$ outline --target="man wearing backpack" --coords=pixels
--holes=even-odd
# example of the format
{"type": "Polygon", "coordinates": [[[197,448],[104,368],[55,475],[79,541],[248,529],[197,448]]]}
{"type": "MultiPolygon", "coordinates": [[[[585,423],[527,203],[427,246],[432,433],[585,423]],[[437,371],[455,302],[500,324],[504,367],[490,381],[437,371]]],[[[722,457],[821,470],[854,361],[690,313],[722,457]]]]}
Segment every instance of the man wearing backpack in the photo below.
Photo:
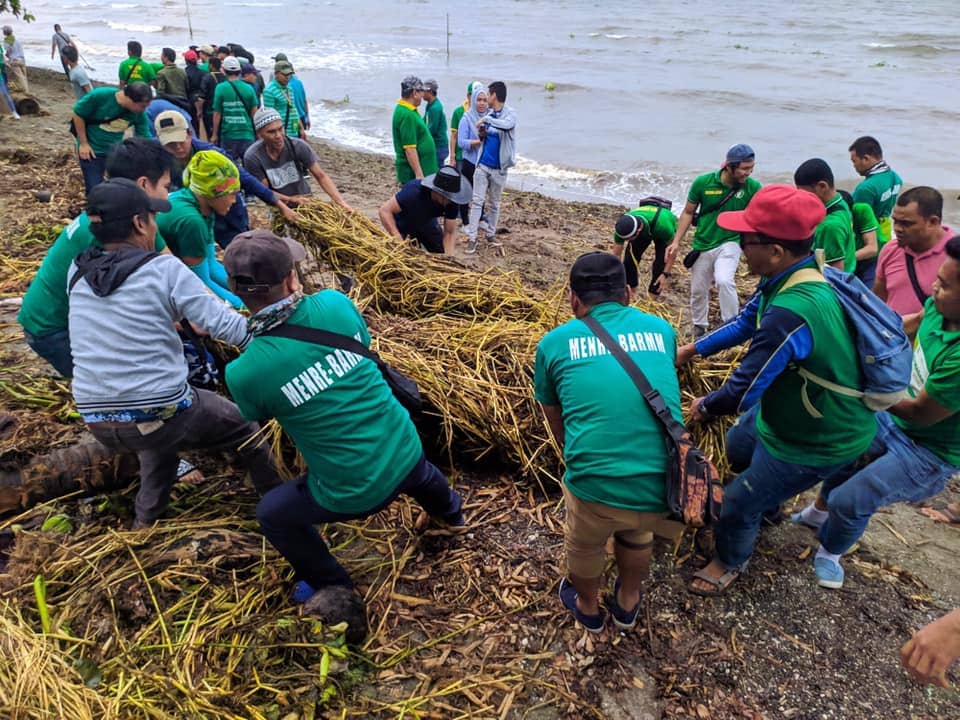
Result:
{"type": "Polygon", "coordinates": [[[734,318],[739,310],[739,300],[735,279],[741,253],[737,233],[729,231],[718,225],[717,218],[721,210],[730,211],[743,210],[762,185],[751,177],[755,164],[755,152],[749,145],[738,144],[731,147],[720,170],[702,175],[694,180],[687,197],[687,201],[679,219],[675,236],[667,252],[667,272],[671,270],[679,251],[680,244],[691,225],[696,227],[691,251],[683,260],[684,265],[691,269],[691,308],[694,336],[699,337],[708,331],[709,294],[711,286],[715,285],[718,293],[721,319],[724,323],[734,318]]]}
{"type": "Polygon", "coordinates": [[[859,357],[849,321],[835,291],[819,271],[811,251],[814,232],[825,216],[824,204],[812,194],[783,184],[761,188],[745,211],[722,212],[717,221],[720,227],[738,234],[750,271],[763,277],[758,290],[735,321],[678,350],[678,365],[698,354],[707,355],[752,340],[737,370],[719,390],[691,402],[691,416],[696,420],[745,412],[728,435],[728,453],[734,467],[743,470],[726,489],[720,519],[716,526],[716,556],[694,576],[689,589],[699,595],[723,595],[749,563],[763,514],[787,499],[821,482],[830,489],[849,476],[855,461],[869,446],[876,432],[874,413],[857,397],[827,389],[822,382],[845,388],[864,387],[859,357]]]}
{"type": "Polygon", "coordinates": [[[915,336],[913,367],[908,397],[877,416],[879,430],[868,452],[870,463],[836,488],[825,488],[816,501],[791,517],[793,521],[817,529],[821,544],[813,562],[819,585],[829,588],[842,588],[845,574],[838,561],[861,537],[871,517],[882,507],[898,502],[918,502],[939,494],[950,477],[960,471],[960,312],[960,239],[959,235],[945,243],[945,258],[938,270],[931,297],[926,302],[922,312],[905,323],[915,336]]]}
{"type": "Polygon", "coordinates": [[[672,202],[662,198],[651,196],[640,200],[637,208],[626,213],[616,221],[614,233],[614,242],[611,252],[616,256],[622,259],[628,284],[635,293],[639,282],[638,273],[638,264],[644,252],[653,242],[655,254],[648,291],[651,295],[660,295],[662,276],[670,277],[665,271],[666,259],[666,251],[676,232],[676,218],[671,211],[672,202]]]}

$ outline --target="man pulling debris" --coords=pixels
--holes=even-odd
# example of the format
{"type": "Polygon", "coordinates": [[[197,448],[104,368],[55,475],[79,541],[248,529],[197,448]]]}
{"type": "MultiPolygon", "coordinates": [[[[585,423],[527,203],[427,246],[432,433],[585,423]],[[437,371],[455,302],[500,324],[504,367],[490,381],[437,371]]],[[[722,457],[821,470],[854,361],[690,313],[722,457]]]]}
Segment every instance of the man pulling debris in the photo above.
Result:
{"type": "Polygon", "coordinates": [[[365,618],[348,573],[336,560],[314,526],[370,516],[389,505],[402,493],[413,497],[432,518],[444,525],[462,526],[461,497],[450,488],[444,475],[426,459],[417,431],[406,409],[398,402],[377,365],[358,352],[370,344],[370,336],[362,316],[346,296],[332,289],[304,296],[294,264],[305,257],[303,245],[261,229],[238,235],[226,250],[224,260],[233,290],[252,312],[248,326],[254,338],[242,356],[227,366],[225,381],[246,418],[276,418],[297,446],[309,468],[305,476],[274,489],[261,500],[256,514],[267,540],[293,565],[297,582],[293,599],[304,602],[316,595],[339,598],[339,618],[326,617],[329,622],[349,621],[348,639],[364,636],[365,618]]]}
{"type": "Polygon", "coordinates": [[[615,255],[596,251],[578,257],[570,272],[570,302],[575,318],[547,334],[538,346],[535,369],[535,393],[558,443],[563,447],[566,470],[563,487],[566,509],[565,549],[568,576],[560,584],[560,601],[586,630],[600,633],[605,623],[597,598],[606,561],[606,542],[613,536],[618,576],[604,602],[618,628],[631,628],[636,624],[641,604],[643,581],[648,578],[654,533],[672,537],[683,528],[666,520],[666,486],[667,454],[664,428],[639,392],[635,383],[588,324],[595,321],[613,336],[661,394],[675,419],[682,421],[679,384],[674,365],[676,349],[675,332],[667,322],[631,306],[624,266],[615,255]]]}
{"type": "Polygon", "coordinates": [[[178,451],[189,449],[228,449],[237,451],[258,491],[264,492],[278,482],[274,459],[266,444],[249,440],[260,430],[258,424],[242,420],[236,405],[214,392],[192,388],[187,381],[188,368],[174,323],[185,319],[227,343],[243,347],[249,339],[244,317],[224,306],[185,265],[173,256],[155,253],[156,213],[170,210],[170,202],[152,198],[130,180],[112,179],[95,187],[87,197],[87,211],[91,232],[100,245],[80,252],[68,271],[69,327],[74,365],[73,395],[78,410],[93,436],[110,449],[137,452],[140,464],[140,488],[136,497],[134,527],[145,527],[160,517],[167,507],[178,468],[178,451]]]}
{"type": "Polygon", "coordinates": [[[393,236],[402,241],[406,238],[413,238],[428,251],[434,253],[453,253],[455,245],[456,221],[461,207],[472,195],[471,185],[460,172],[451,166],[444,166],[437,172],[422,179],[414,179],[407,182],[398,193],[380,207],[379,216],[383,227],[393,236]],[[443,230],[438,224],[437,217],[443,217],[443,230]]]}

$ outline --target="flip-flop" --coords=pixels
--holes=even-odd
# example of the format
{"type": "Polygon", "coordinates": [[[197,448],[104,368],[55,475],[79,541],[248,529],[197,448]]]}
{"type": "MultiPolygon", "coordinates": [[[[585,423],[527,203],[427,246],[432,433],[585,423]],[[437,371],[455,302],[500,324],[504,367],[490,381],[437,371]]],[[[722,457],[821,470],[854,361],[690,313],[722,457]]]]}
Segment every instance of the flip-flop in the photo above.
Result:
{"type": "Polygon", "coordinates": [[[576,602],[578,596],[574,586],[565,576],[560,582],[559,591],[559,597],[562,604],[573,616],[576,621],[587,631],[594,634],[599,633],[603,630],[604,624],[604,616],[602,611],[595,615],[589,615],[585,614],[578,609],[576,602]]]}
{"type": "Polygon", "coordinates": [[[951,509],[948,503],[936,503],[929,507],[920,510],[921,514],[937,522],[944,523],[951,527],[960,526],[960,514],[951,509]]]}
{"type": "Polygon", "coordinates": [[[708,574],[705,567],[694,573],[693,579],[697,579],[702,580],[713,586],[715,590],[706,590],[694,587],[691,582],[687,587],[688,591],[696,595],[704,597],[712,597],[725,595],[727,593],[734,582],[746,569],[746,565],[735,568],[728,568],[720,577],[714,577],[708,574]]]}

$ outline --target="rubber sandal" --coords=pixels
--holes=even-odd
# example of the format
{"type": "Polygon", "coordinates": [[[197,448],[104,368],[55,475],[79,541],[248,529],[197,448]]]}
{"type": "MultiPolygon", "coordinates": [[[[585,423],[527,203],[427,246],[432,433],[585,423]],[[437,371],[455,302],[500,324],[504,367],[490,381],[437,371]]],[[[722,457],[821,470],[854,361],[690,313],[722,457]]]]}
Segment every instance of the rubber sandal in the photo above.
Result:
{"type": "Polygon", "coordinates": [[[920,510],[921,514],[937,522],[945,524],[952,527],[960,526],[960,514],[950,508],[948,503],[936,503],[928,507],[920,510]]]}
{"type": "Polygon", "coordinates": [[[577,597],[577,593],[571,582],[566,577],[561,580],[558,593],[560,600],[563,605],[573,616],[576,621],[587,631],[595,634],[601,632],[604,626],[604,616],[602,611],[596,615],[586,615],[579,610],[576,603],[577,597]]]}
{"type": "Polygon", "coordinates": [[[617,600],[617,596],[620,586],[620,579],[618,576],[615,580],[612,594],[605,595],[603,599],[604,605],[610,613],[614,624],[619,628],[626,630],[632,629],[636,626],[642,602],[643,594],[641,591],[640,597],[636,605],[632,611],[627,611],[620,606],[617,600]]]}
{"type": "Polygon", "coordinates": [[[704,590],[700,588],[693,587],[692,582],[687,586],[688,591],[696,595],[704,597],[712,597],[725,595],[736,580],[746,570],[746,564],[740,567],[728,569],[719,577],[714,577],[708,574],[705,567],[694,573],[693,578],[705,581],[714,587],[714,590],[704,590]]]}

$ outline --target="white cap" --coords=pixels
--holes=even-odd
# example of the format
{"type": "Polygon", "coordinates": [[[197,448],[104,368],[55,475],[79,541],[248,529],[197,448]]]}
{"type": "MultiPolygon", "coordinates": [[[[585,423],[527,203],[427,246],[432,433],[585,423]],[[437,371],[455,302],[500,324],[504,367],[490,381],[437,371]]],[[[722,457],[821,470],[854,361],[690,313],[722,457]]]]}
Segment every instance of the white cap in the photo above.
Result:
{"type": "Polygon", "coordinates": [[[232,56],[227,56],[222,62],[222,68],[225,73],[241,73],[241,65],[239,59],[232,56]]]}

